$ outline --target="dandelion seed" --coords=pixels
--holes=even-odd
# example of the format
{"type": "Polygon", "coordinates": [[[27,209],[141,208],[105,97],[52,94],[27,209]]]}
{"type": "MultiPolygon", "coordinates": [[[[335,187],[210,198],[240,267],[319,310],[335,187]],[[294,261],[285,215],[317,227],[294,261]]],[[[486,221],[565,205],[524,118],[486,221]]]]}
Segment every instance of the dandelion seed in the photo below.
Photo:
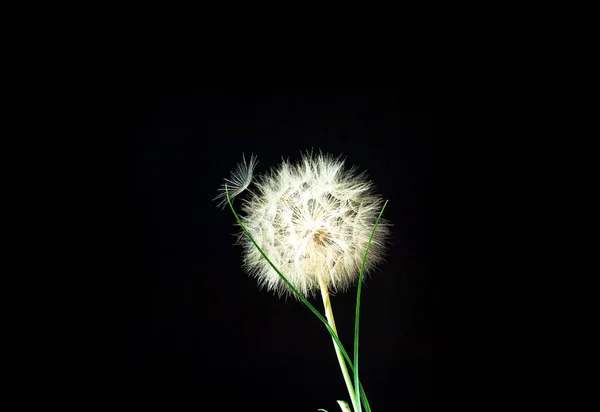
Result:
{"type": "Polygon", "coordinates": [[[258,163],[256,158],[252,153],[248,164],[243,154],[242,155],[242,161],[238,164],[236,169],[232,171],[230,179],[224,179],[225,181],[219,189],[220,194],[212,200],[220,200],[218,207],[224,208],[227,203],[227,199],[225,189],[225,185],[227,185],[228,192],[231,200],[245,191],[251,183],[255,166],[258,163]]]}

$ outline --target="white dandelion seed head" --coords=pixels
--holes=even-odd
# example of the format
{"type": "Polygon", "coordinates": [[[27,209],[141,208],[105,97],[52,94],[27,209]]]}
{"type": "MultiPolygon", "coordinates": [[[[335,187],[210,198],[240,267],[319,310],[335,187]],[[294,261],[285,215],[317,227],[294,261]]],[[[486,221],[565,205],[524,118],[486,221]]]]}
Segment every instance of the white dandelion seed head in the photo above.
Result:
{"type": "MultiPolygon", "coordinates": [[[[373,192],[373,184],[362,174],[358,174],[354,168],[348,170],[344,168],[344,161],[329,155],[306,153],[296,165],[284,161],[276,168],[256,180],[252,195],[243,204],[243,213],[240,217],[245,227],[272,262],[296,289],[304,296],[312,296],[320,290],[320,277],[330,291],[343,292],[357,281],[364,256],[374,225],[383,205],[383,199],[373,192]]],[[[243,266],[247,272],[257,278],[260,286],[281,295],[295,295],[242,231],[237,242],[243,246],[243,266]]],[[[365,266],[366,274],[383,260],[390,224],[381,218],[373,237],[365,266]]]]}
{"type": "Polygon", "coordinates": [[[228,204],[225,187],[227,184],[227,189],[230,199],[232,200],[246,190],[251,183],[255,166],[258,163],[256,158],[252,153],[248,164],[243,153],[242,155],[242,161],[238,164],[236,169],[232,171],[230,179],[224,179],[225,181],[219,189],[220,194],[212,200],[219,200],[218,207],[224,208],[228,204]]]}

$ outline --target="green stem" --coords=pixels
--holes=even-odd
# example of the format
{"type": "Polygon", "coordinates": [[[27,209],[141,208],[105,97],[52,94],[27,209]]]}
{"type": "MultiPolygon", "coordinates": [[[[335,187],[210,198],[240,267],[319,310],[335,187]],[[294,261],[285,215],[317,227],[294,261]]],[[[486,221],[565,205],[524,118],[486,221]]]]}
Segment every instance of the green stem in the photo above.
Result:
{"type": "MultiPolygon", "coordinates": [[[[360,394],[356,393],[352,384],[352,380],[350,376],[345,362],[340,350],[335,343],[335,340],[333,340],[335,352],[347,387],[354,411],[358,411],[356,399],[360,394]]],[[[329,324],[337,336],[337,329],[336,327],[327,286],[323,278],[319,276],[321,293],[325,310],[327,321],[328,319],[329,324]]]]}

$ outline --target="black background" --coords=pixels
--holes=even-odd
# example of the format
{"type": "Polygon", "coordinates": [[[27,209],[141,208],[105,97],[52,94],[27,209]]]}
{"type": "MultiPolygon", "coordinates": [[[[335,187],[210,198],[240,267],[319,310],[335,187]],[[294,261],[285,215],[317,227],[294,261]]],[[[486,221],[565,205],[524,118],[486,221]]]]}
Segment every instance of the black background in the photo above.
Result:
{"type": "MultiPolygon", "coordinates": [[[[258,155],[257,174],[277,165],[282,157],[297,160],[301,151],[313,148],[346,157],[346,163],[367,171],[382,196],[390,200],[384,216],[394,224],[388,258],[366,282],[361,305],[360,375],[373,410],[436,410],[447,405],[451,391],[456,396],[458,374],[455,368],[465,348],[453,346],[457,330],[451,315],[458,310],[447,278],[461,271],[450,264],[457,246],[452,243],[449,194],[449,147],[439,131],[445,107],[434,92],[418,82],[402,88],[196,88],[174,83],[135,83],[115,88],[112,99],[119,126],[118,153],[107,166],[107,176],[112,176],[119,193],[109,200],[109,247],[119,270],[112,270],[105,283],[110,293],[106,300],[106,365],[110,377],[100,385],[103,398],[140,406],[183,404],[200,411],[206,403],[222,410],[307,411],[340,409],[334,401],[348,398],[329,335],[315,316],[298,301],[281,299],[257,288],[256,281],[241,271],[241,249],[233,245],[235,229],[231,211],[218,209],[213,200],[221,183],[241,159],[241,153],[258,155]]],[[[355,290],[331,298],[342,341],[351,354],[355,290]]],[[[312,304],[321,309],[320,299],[312,298],[312,304]]]]}

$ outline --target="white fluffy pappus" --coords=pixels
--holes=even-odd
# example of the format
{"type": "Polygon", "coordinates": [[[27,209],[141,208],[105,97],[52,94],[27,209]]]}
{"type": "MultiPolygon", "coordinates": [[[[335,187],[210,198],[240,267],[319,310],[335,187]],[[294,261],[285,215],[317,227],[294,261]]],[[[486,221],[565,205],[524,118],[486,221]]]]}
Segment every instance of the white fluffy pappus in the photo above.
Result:
{"type": "Polygon", "coordinates": [[[236,169],[231,174],[231,179],[224,179],[225,183],[223,183],[219,189],[219,194],[212,200],[219,200],[218,207],[224,208],[228,204],[226,191],[224,186],[227,185],[227,190],[232,201],[237,196],[246,190],[251,183],[254,169],[258,162],[255,156],[251,155],[249,163],[247,163],[244,155],[242,153],[242,162],[238,164],[236,169]]]}
{"type": "MultiPolygon", "coordinates": [[[[320,291],[319,276],[330,291],[343,292],[357,281],[364,256],[373,228],[384,202],[373,190],[373,183],[353,169],[344,169],[344,161],[331,155],[306,153],[296,165],[285,160],[270,172],[255,179],[249,198],[244,200],[240,218],[247,230],[276,267],[303,296],[311,296],[320,291]]],[[[257,278],[259,285],[280,295],[295,295],[240,229],[238,242],[243,248],[243,267],[248,273],[257,278]]],[[[383,260],[390,224],[383,217],[379,222],[370,245],[364,273],[367,273],[383,260]]],[[[244,161],[233,174],[227,186],[231,197],[239,195],[250,185],[255,159],[251,157],[250,166],[244,161]]]]}

